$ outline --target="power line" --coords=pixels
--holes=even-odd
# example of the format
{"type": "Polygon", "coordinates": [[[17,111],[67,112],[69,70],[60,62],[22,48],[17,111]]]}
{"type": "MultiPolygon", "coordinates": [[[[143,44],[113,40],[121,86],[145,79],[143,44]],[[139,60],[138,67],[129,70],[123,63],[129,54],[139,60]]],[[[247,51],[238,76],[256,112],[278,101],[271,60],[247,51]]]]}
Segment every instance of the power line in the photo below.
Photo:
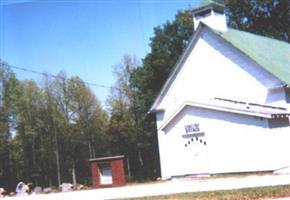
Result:
{"type": "MultiPolygon", "coordinates": [[[[65,80],[68,78],[61,77],[61,76],[48,73],[41,72],[25,68],[11,65],[3,62],[1,61],[0,60],[0,64],[4,66],[5,65],[14,69],[20,70],[23,71],[30,73],[36,74],[48,77],[51,77],[57,79],[61,79],[65,80]]],[[[107,85],[100,84],[84,81],[82,79],[82,82],[86,84],[91,86],[100,87],[108,89],[112,88],[109,86],[105,86],[107,85]]]]}

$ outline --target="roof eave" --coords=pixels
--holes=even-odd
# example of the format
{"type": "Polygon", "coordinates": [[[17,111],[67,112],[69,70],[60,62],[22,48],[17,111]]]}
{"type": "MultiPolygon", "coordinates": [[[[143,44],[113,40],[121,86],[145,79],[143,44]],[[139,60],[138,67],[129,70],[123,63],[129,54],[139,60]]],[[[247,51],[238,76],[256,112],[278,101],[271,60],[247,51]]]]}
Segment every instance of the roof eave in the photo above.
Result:
{"type": "Polygon", "coordinates": [[[276,114],[268,113],[260,113],[253,111],[251,113],[251,111],[227,108],[227,107],[213,105],[201,103],[191,102],[185,102],[185,103],[181,105],[171,117],[166,121],[164,123],[159,129],[163,131],[164,131],[167,126],[169,125],[172,120],[176,118],[176,117],[181,111],[185,109],[185,107],[189,106],[206,109],[230,113],[243,115],[255,117],[260,117],[266,119],[267,119],[288,118],[290,115],[290,113],[274,113],[276,114]]]}
{"type": "Polygon", "coordinates": [[[180,58],[176,64],[173,68],[167,79],[165,83],[161,89],[158,95],[148,112],[148,113],[152,113],[156,110],[158,110],[157,107],[160,103],[163,98],[171,85],[174,79],[175,78],[187,57],[191,52],[192,51],[190,51],[198,38],[198,36],[200,33],[203,27],[207,27],[206,26],[205,24],[201,22],[198,26],[191,39],[188,45],[180,57],[180,58]]]}
{"type": "Polygon", "coordinates": [[[201,7],[194,9],[192,11],[193,14],[201,12],[207,10],[209,8],[218,9],[216,10],[224,11],[225,7],[225,6],[221,4],[211,3],[212,4],[205,5],[201,7]]]}

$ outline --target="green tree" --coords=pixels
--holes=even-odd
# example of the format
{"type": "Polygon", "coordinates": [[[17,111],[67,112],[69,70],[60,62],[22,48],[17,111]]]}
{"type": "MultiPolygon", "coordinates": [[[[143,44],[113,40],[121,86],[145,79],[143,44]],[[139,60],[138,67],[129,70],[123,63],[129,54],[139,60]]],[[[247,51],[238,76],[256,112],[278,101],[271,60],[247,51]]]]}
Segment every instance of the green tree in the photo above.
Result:
{"type": "Polygon", "coordinates": [[[148,109],[160,90],[162,86],[167,78],[171,70],[176,63],[179,57],[187,45],[193,33],[193,22],[192,13],[188,10],[183,12],[179,11],[172,22],[167,21],[163,26],[159,26],[154,29],[154,36],[150,40],[151,52],[146,55],[143,61],[143,67],[136,69],[132,78],[132,82],[133,86],[137,88],[143,95],[143,99],[145,99],[145,103],[146,109],[148,109]]]}
{"type": "Polygon", "coordinates": [[[101,155],[106,155],[108,151],[105,147],[107,146],[106,142],[106,135],[104,134],[108,123],[108,118],[107,114],[101,107],[100,103],[92,92],[81,79],[77,77],[73,77],[68,80],[68,88],[70,92],[72,97],[71,112],[72,117],[71,120],[71,125],[73,129],[71,133],[71,148],[74,148],[71,156],[75,162],[74,164],[77,168],[80,175],[82,175],[82,179],[90,177],[90,172],[88,164],[88,158],[94,158],[101,155]],[[84,176],[84,171],[87,171],[86,176],[84,176]]]}
{"type": "MultiPolygon", "coordinates": [[[[130,85],[134,95],[135,102],[129,106],[136,111],[140,123],[139,124],[142,141],[140,144],[148,157],[152,160],[157,160],[156,156],[158,151],[157,143],[156,139],[155,120],[152,115],[146,115],[149,109],[155,99],[173,67],[177,62],[193,34],[193,21],[190,11],[184,11],[177,14],[173,22],[165,22],[165,24],[154,29],[154,35],[151,39],[150,47],[152,51],[145,56],[142,67],[137,68],[131,73],[130,80],[130,85]]],[[[290,18],[289,6],[290,2],[287,0],[255,0],[251,1],[243,0],[229,0],[224,2],[227,7],[228,21],[229,25],[235,28],[284,40],[289,42],[290,24],[290,18]]],[[[146,177],[146,169],[156,169],[159,164],[157,161],[153,166],[144,166],[146,177]]],[[[155,162],[146,161],[143,163],[153,163],[155,162]]]]}
{"type": "Polygon", "coordinates": [[[58,177],[58,183],[66,181],[72,182],[76,185],[77,180],[84,182],[89,182],[90,174],[88,159],[99,155],[106,154],[106,137],[105,132],[108,121],[108,117],[105,111],[101,107],[99,102],[95,96],[83,81],[78,77],[66,78],[65,74],[61,73],[57,79],[47,80],[46,86],[47,110],[50,110],[49,114],[50,118],[49,122],[52,126],[53,139],[55,147],[55,158],[58,177]]]}
{"type": "Polygon", "coordinates": [[[159,175],[159,159],[157,138],[156,131],[156,126],[154,116],[146,114],[149,109],[173,67],[176,63],[187,45],[193,33],[193,20],[191,12],[189,10],[180,12],[179,11],[172,22],[166,22],[163,26],[159,26],[154,29],[154,36],[152,37],[150,42],[151,52],[146,55],[143,61],[143,66],[135,69],[131,72],[130,81],[130,87],[133,92],[134,90],[134,102],[131,106],[131,110],[134,110],[134,116],[138,129],[138,156],[141,164],[139,169],[140,173],[140,178],[151,177],[155,177],[159,175]]]}
{"type": "Polygon", "coordinates": [[[17,100],[19,97],[20,87],[19,89],[20,84],[18,80],[16,79],[15,75],[10,68],[8,64],[0,60],[0,161],[1,159],[0,168],[0,181],[5,187],[9,188],[13,188],[15,183],[14,178],[13,166],[14,164],[12,158],[12,142],[13,134],[15,134],[17,124],[17,120],[16,106],[17,100]]]}
{"type": "Polygon", "coordinates": [[[136,121],[134,117],[134,114],[131,109],[131,106],[134,105],[134,91],[130,87],[130,78],[132,71],[140,65],[140,61],[136,57],[128,55],[124,55],[122,62],[114,67],[114,72],[117,79],[115,86],[111,90],[111,94],[109,97],[107,102],[109,106],[110,117],[110,121],[108,129],[108,135],[110,136],[111,150],[111,154],[120,154],[125,155],[128,175],[131,178],[133,175],[135,177],[138,171],[138,161],[137,157],[138,153],[137,144],[138,130],[136,126],[136,121]]]}
{"type": "Polygon", "coordinates": [[[15,189],[16,182],[22,180],[28,182],[32,182],[37,185],[46,186],[58,185],[65,181],[71,181],[76,185],[77,179],[83,183],[89,183],[91,175],[88,160],[90,158],[98,156],[108,155],[108,141],[106,133],[108,124],[108,116],[107,111],[103,110],[98,100],[86,84],[79,77],[67,78],[63,72],[56,77],[51,77],[47,76],[44,80],[44,87],[40,87],[37,83],[31,80],[27,80],[22,82],[18,81],[7,63],[0,62],[0,161],[0,184],[11,191],[15,189]]]}
{"type": "Polygon", "coordinates": [[[23,163],[23,165],[20,169],[19,167],[18,170],[22,169],[23,171],[22,178],[25,180],[32,180],[32,176],[40,173],[39,162],[39,145],[41,133],[41,128],[39,123],[41,118],[40,119],[40,114],[42,111],[42,107],[43,97],[42,92],[35,82],[30,80],[31,81],[24,81],[21,85],[21,95],[17,100],[17,104],[16,108],[17,112],[17,135],[18,137],[14,140],[18,140],[22,147],[23,156],[18,157],[18,162],[23,163]]]}
{"type": "Polygon", "coordinates": [[[252,1],[244,0],[226,0],[225,3],[226,3],[229,25],[240,30],[243,30],[266,36],[290,42],[290,0],[250,0],[252,1]]]}

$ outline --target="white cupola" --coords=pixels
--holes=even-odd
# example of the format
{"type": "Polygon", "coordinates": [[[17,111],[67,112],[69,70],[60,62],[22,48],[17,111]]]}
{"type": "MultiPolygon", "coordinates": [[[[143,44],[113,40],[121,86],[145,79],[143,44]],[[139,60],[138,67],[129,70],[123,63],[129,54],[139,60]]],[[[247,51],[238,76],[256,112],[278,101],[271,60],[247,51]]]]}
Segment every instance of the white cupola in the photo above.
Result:
{"type": "Polygon", "coordinates": [[[212,1],[208,0],[204,0],[202,4],[191,12],[193,12],[194,25],[194,29],[196,30],[200,22],[202,22],[212,28],[216,30],[223,31],[227,31],[226,16],[224,11],[226,7],[222,4],[212,1]]]}

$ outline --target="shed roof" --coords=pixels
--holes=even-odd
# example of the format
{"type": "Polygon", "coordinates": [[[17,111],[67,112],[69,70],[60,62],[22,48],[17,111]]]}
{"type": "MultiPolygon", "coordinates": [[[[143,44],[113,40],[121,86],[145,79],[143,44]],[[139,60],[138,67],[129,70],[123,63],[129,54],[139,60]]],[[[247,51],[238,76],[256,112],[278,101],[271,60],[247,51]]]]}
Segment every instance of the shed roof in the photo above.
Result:
{"type": "Polygon", "coordinates": [[[94,162],[107,161],[119,159],[123,159],[124,157],[124,155],[121,155],[117,156],[103,157],[97,158],[89,159],[89,162],[94,162]]]}

